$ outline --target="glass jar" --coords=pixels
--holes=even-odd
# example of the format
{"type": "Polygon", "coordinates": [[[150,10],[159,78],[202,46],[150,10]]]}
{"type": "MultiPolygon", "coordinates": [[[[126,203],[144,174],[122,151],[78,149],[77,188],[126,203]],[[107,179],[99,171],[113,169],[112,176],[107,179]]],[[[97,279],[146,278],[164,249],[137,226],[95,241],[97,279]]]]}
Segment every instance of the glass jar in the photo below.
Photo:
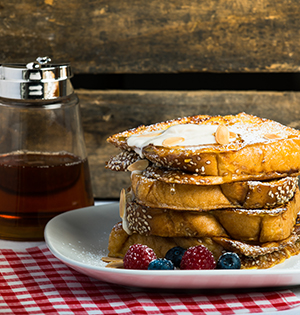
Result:
{"type": "Polygon", "coordinates": [[[26,65],[18,64],[5,64],[0,67],[0,238],[12,240],[42,240],[46,223],[57,214],[74,209],[90,206],[94,204],[87,156],[81,120],[79,102],[70,81],[72,75],[70,66],[66,64],[50,64],[50,58],[44,57],[26,65]]]}

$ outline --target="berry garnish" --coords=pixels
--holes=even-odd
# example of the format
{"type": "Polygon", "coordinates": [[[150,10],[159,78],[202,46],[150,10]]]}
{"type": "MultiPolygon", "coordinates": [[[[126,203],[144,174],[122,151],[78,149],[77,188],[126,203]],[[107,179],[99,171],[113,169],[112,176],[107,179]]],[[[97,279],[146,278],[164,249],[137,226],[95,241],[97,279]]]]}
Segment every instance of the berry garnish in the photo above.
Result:
{"type": "Polygon", "coordinates": [[[174,269],[174,265],[173,265],[172,261],[163,258],[159,258],[151,261],[148,266],[148,270],[172,270],[174,269]]]}
{"type": "Polygon", "coordinates": [[[131,245],[125,255],[123,260],[123,264],[125,269],[142,269],[147,270],[149,263],[153,260],[157,258],[153,250],[147,246],[145,245],[137,244],[133,244],[135,245],[131,245]]]}
{"type": "Polygon", "coordinates": [[[202,269],[213,269],[216,267],[216,263],[213,255],[206,247],[202,245],[197,245],[199,246],[190,247],[184,254],[181,261],[180,268],[183,269],[193,269],[197,270],[202,269]]]}
{"type": "Polygon", "coordinates": [[[166,253],[165,258],[172,261],[175,267],[180,267],[180,262],[181,264],[182,257],[186,250],[184,248],[177,246],[172,248],[166,253]]]}
{"type": "Polygon", "coordinates": [[[217,269],[240,269],[241,267],[241,262],[239,257],[236,253],[232,252],[226,252],[219,257],[217,264],[217,269]]]}

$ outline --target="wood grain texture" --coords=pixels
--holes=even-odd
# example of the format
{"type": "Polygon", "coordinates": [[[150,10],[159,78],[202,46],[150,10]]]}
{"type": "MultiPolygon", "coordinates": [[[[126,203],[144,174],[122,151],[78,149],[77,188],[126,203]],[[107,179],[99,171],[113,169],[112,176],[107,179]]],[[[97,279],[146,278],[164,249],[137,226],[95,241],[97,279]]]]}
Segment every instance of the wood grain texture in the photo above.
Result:
{"type": "Polygon", "coordinates": [[[118,198],[120,190],[130,184],[130,174],[105,170],[105,162],[113,155],[119,152],[113,145],[106,143],[107,137],[115,133],[144,124],[149,124],[185,116],[201,114],[218,115],[235,114],[242,112],[274,120],[289,126],[300,129],[300,92],[283,93],[277,92],[212,92],[208,91],[194,92],[188,92],[178,91],[174,92],[118,91],[96,91],[78,90],[77,93],[80,99],[83,122],[95,197],[102,199],[118,198]]]}
{"type": "Polygon", "coordinates": [[[168,73],[201,71],[286,72],[298,72],[300,68],[300,5],[299,1],[281,0],[210,0],[196,1],[174,0],[170,1],[150,0],[92,0],[88,1],[76,0],[12,0],[8,1],[0,0],[0,62],[28,62],[34,60],[37,56],[50,55],[55,62],[71,62],[75,73],[168,73]]]}

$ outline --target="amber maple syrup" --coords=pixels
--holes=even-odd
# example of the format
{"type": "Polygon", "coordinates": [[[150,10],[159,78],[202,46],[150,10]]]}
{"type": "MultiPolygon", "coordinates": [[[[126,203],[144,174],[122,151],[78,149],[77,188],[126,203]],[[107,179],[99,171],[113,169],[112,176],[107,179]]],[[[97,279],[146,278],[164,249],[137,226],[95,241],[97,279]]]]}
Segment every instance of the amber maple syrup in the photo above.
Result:
{"type": "Polygon", "coordinates": [[[61,152],[56,154],[32,153],[17,152],[0,156],[0,238],[4,239],[19,240],[39,240],[43,239],[44,228],[47,222],[56,215],[69,210],[90,206],[94,204],[90,180],[90,176],[88,163],[87,159],[82,159],[69,153],[61,152]]]}

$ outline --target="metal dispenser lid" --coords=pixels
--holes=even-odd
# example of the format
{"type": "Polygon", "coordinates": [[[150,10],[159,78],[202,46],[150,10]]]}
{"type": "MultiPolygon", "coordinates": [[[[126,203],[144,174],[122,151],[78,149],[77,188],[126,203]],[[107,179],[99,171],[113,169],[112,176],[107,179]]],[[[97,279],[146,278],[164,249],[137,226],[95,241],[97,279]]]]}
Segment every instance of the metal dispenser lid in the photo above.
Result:
{"type": "Polygon", "coordinates": [[[0,66],[0,97],[11,99],[25,99],[49,100],[64,96],[68,96],[74,92],[70,79],[73,75],[69,64],[50,64],[51,60],[49,57],[38,57],[36,60],[27,64],[4,64],[0,66]]]}

